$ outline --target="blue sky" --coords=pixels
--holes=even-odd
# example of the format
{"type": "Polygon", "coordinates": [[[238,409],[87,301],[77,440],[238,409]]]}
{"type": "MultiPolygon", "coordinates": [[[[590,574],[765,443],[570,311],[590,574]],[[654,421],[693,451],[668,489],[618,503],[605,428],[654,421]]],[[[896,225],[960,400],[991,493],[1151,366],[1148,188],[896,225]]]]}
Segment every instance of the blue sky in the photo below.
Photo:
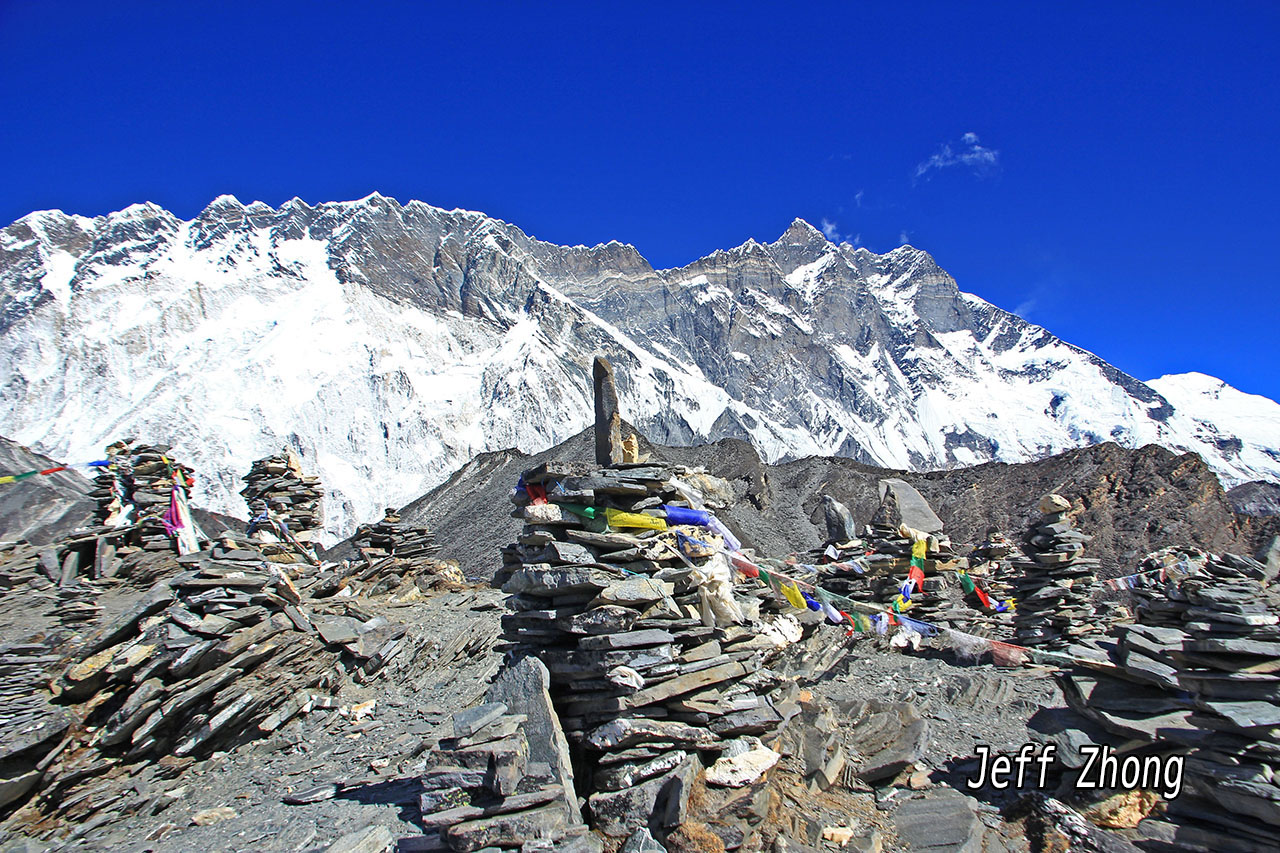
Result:
{"type": "Polygon", "coordinates": [[[968,290],[1043,325],[1142,379],[1196,369],[1280,400],[1280,3],[1028,3],[650,4],[619,10],[605,4],[255,3],[47,3],[0,0],[0,219],[6,222],[43,207],[96,216],[147,199],[189,218],[222,192],[277,205],[296,195],[311,203],[364,197],[369,192],[488,212],[548,241],[591,244],[616,239],[635,244],[656,267],[678,266],[751,237],[772,241],[798,216],[880,253],[907,241],[930,252],[968,290]]]}

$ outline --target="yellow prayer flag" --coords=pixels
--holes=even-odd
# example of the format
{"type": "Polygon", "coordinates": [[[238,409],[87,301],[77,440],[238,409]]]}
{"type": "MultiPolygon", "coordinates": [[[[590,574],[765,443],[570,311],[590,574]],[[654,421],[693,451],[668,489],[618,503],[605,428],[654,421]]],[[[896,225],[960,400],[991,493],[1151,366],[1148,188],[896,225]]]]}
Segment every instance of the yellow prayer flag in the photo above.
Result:
{"type": "Polygon", "coordinates": [[[608,524],[612,527],[621,527],[646,528],[658,530],[667,530],[666,520],[645,514],[627,512],[613,508],[606,508],[605,513],[608,524]]]}
{"type": "Polygon", "coordinates": [[[0,476],[0,484],[3,484],[15,482],[16,477],[10,476],[0,476]]]}
{"type": "Polygon", "coordinates": [[[913,542],[911,551],[912,557],[921,559],[925,558],[927,551],[927,540],[918,540],[920,541],[913,542]]]}
{"type": "Polygon", "coordinates": [[[789,584],[782,584],[780,588],[782,592],[790,604],[799,609],[807,609],[807,605],[802,594],[795,583],[789,584]]]}

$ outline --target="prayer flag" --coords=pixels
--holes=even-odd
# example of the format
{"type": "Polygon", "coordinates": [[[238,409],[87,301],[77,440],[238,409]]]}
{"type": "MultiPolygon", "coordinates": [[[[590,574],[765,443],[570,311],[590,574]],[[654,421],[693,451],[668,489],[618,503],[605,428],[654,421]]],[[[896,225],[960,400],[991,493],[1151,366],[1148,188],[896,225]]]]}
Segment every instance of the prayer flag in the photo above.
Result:
{"type": "Polygon", "coordinates": [[[927,553],[927,540],[922,540],[924,539],[913,542],[911,552],[912,557],[923,560],[927,553]]]}
{"type": "Polygon", "coordinates": [[[1026,650],[1021,647],[993,640],[991,641],[993,663],[999,666],[1021,666],[1026,660],[1026,650]]]}
{"type": "Polygon", "coordinates": [[[562,509],[580,517],[588,519],[594,519],[596,515],[596,508],[591,506],[586,506],[568,503],[557,502],[557,505],[562,509]]]}
{"type": "Polygon", "coordinates": [[[605,509],[605,513],[608,524],[612,527],[628,527],[661,530],[667,529],[667,522],[663,519],[640,513],[627,512],[610,507],[605,509]]]}
{"type": "Polygon", "coordinates": [[[709,527],[711,523],[711,515],[706,511],[662,504],[659,508],[666,512],[666,519],[669,524],[680,525],[690,525],[704,527],[709,527]]]}
{"type": "Polygon", "coordinates": [[[790,604],[798,609],[807,609],[807,605],[804,598],[796,585],[793,581],[791,584],[781,584],[781,592],[790,604]]]}
{"type": "Polygon", "coordinates": [[[714,516],[710,516],[708,526],[712,531],[721,535],[724,541],[726,548],[731,551],[738,551],[742,549],[742,544],[737,538],[719,519],[714,516]]]}

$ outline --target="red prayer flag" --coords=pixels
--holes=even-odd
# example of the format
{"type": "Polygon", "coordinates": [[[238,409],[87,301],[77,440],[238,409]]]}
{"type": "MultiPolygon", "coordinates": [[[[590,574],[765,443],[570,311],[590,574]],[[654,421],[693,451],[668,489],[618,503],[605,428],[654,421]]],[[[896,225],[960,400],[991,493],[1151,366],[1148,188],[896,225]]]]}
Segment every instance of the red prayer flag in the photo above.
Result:
{"type": "Polygon", "coordinates": [[[1022,665],[1026,659],[1024,650],[1020,647],[993,640],[991,642],[993,663],[999,666],[1007,666],[1012,667],[1022,665]]]}

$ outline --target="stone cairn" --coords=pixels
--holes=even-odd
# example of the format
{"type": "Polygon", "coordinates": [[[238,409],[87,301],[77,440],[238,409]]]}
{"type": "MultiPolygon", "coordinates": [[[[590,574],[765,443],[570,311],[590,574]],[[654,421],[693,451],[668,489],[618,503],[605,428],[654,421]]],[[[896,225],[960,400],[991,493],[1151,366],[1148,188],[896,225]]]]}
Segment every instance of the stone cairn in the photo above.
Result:
{"type": "Polygon", "coordinates": [[[931,529],[926,540],[923,587],[912,592],[907,615],[930,623],[962,628],[985,636],[1008,635],[1004,627],[1011,616],[984,609],[976,595],[966,597],[953,572],[973,566],[971,574],[977,582],[986,579],[990,570],[984,559],[957,557],[948,538],[942,533],[941,522],[919,493],[900,480],[886,480],[881,483],[884,492],[881,503],[859,539],[848,534],[853,521],[846,507],[829,496],[823,496],[823,509],[828,528],[828,539],[823,546],[804,555],[818,564],[820,585],[824,589],[853,600],[887,607],[896,599],[909,575],[914,537],[922,533],[910,527],[909,522],[923,523],[931,529]],[[907,510],[899,505],[899,493],[907,502],[907,510]]]}
{"type": "Polygon", "coordinates": [[[365,524],[358,527],[353,537],[355,547],[369,559],[392,556],[408,559],[419,559],[429,557],[438,552],[440,547],[435,544],[435,538],[428,528],[409,525],[403,522],[399,513],[395,508],[386,508],[384,518],[372,525],[365,524]]]}
{"type": "Polygon", "coordinates": [[[323,524],[323,490],[318,477],[305,475],[302,470],[300,460],[294,452],[286,448],[281,453],[254,461],[249,472],[243,479],[247,486],[240,493],[248,505],[251,522],[266,513],[274,520],[284,523],[290,535],[299,543],[310,543],[320,534],[323,524]]]}
{"type": "MultiPolygon", "coordinates": [[[[1191,550],[1192,574],[1167,572],[1165,581],[1147,588],[1140,597],[1135,624],[1114,626],[1110,634],[1117,641],[1109,656],[1115,669],[1076,668],[1059,677],[1070,708],[1094,725],[1071,723],[1056,726],[1069,764],[1082,766],[1072,747],[1091,740],[1113,746],[1120,758],[1185,755],[1183,791],[1168,803],[1164,817],[1150,816],[1137,827],[1143,836],[1163,842],[1165,850],[1225,850],[1258,853],[1280,849],[1280,597],[1265,566],[1252,559],[1229,554],[1196,556],[1191,550]]],[[[1163,781],[1145,777],[1136,787],[1159,791],[1163,781]]]]}
{"type": "Polygon", "coordinates": [[[829,495],[822,495],[822,508],[828,536],[821,546],[800,555],[804,563],[819,566],[820,586],[832,592],[858,601],[871,602],[878,600],[872,590],[865,560],[870,559],[869,546],[858,536],[855,522],[849,509],[842,503],[829,495]]]}
{"type": "Polygon", "coordinates": [[[104,527],[120,527],[122,522],[129,526],[125,542],[147,550],[166,551],[175,549],[173,539],[165,529],[162,519],[169,508],[176,477],[188,491],[194,484],[193,469],[169,458],[170,446],[140,444],[134,439],[125,439],[109,446],[106,452],[111,468],[103,470],[95,479],[95,488],[91,493],[97,504],[96,517],[104,527]]]}
{"type": "Polygon", "coordinates": [[[511,848],[544,842],[565,853],[601,853],[600,841],[583,822],[576,797],[568,746],[547,692],[548,680],[546,668],[534,658],[524,658],[502,670],[486,691],[485,702],[452,715],[452,735],[441,739],[424,764],[419,781],[425,790],[418,799],[424,835],[402,840],[399,849],[450,850],[467,853],[481,849],[511,848]]]}
{"type": "MultiPolygon", "coordinates": [[[[27,736],[9,738],[0,725],[1,788],[20,799],[37,786],[37,809],[74,821],[97,808],[92,797],[66,795],[85,786],[109,790],[121,764],[158,763],[164,773],[176,774],[197,758],[270,734],[298,715],[318,709],[339,709],[333,690],[345,682],[368,683],[405,650],[405,628],[380,617],[313,616],[284,568],[270,562],[250,544],[231,540],[182,557],[168,554],[169,577],[157,583],[129,609],[87,638],[69,664],[43,680],[52,690],[52,704],[40,705],[34,698],[14,707],[40,722],[26,724],[27,736]],[[2,784],[16,779],[24,785],[15,787],[2,784]]],[[[37,672],[50,661],[42,646],[27,645],[0,650],[0,675],[37,672]]],[[[372,711],[373,702],[348,710],[353,720],[372,711]]]]}
{"type": "Polygon", "coordinates": [[[360,525],[354,534],[353,543],[361,559],[344,561],[341,566],[327,566],[318,577],[315,586],[309,591],[314,598],[327,598],[348,589],[351,594],[375,595],[392,592],[400,601],[409,601],[430,590],[459,588],[466,582],[456,562],[432,557],[440,550],[429,528],[405,524],[395,509],[387,508],[383,519],[377,523],[360,525]]]}
{"type": "Polygon", "coordinates": [[[5,591],[19,586],[51,591],[57,601],[52,613],[66,626],[81,626],[95,619],[101,611],[97,602],[98,586],[83,581],[109,581],[122,574],[135,582],[146,581],[146,571],[132,572],[140,566],[170,557],[176,549],[175,539],[166,531],[162,520],[170,505],[175,474],[186,489],[192,484],[192,469],[167,458],[169,446],[140,444],[132,438],[109,445],[106,452],[112,468],[100,470],[90,495],[94,500],[96,526],[78,529],[57,542],[38,547],[25,543],[3,543],[0,547],[0,598],[5,591]]]}
{"type": "MultiPolygon", "coordinates": [[[[1020,573],[1014,562],[1027,560],[1013,543],[994,527],[987,531],[985,540],[974,547],[967,557],[970,575],[978,582],[982,582],[991,600],[1007,601],[1014,596],[1014,581],[1020,573]]],[[[987,612],[982,620],[972,621],[966,629],[976,634],[993,639],[1008,639],[1013,635],[1014,612],[987,612]]]]}
{"type": "Polygon", "coordinates": [[[1083,546],[1092,538],[1077,530],[1067,515],[1070,505],[1062,496],[1052,494],[1044,497],[1038,505],[1042,516],[1027,532],[1025,538],[1027,558],[1013,561],[1013,565],[1023,573],[1015,584],[1016,612],[1014,642],[1025,646],[1061,649],[1099,629],[1094,620],[1093,594],[1096,584],[1097,559],[1082,558],[1083,546]]]}
{"type": "Polygon", "coordinates": [[[710,771],[729,772],[731,767],[755,767],[762,774],[778,757],[752,737],[775,731],[784,718],[769,693],[784,682],[761,665],[782,644],[742,624],[759,616],[760,598],[734,598],[728,562],[717,550],[720,538],[702,527],[671,525],[668,518],[689,506],[671,478],[681,472],[650,465],[616,464],[606,469],[577,464],[546,464],[525,472],[512,498],[525,526],[517,542],[503,549],[503,566],[493,582],[511,595],[502,630],[514,657],[537,656],[549,670],[552,697],[573,750],[580,792],[586,796],[592,827],[608,836],[622,839],[641,827],[670,830],[683,820],[690,786],[703,765],[720,756],[710,771]]]}

